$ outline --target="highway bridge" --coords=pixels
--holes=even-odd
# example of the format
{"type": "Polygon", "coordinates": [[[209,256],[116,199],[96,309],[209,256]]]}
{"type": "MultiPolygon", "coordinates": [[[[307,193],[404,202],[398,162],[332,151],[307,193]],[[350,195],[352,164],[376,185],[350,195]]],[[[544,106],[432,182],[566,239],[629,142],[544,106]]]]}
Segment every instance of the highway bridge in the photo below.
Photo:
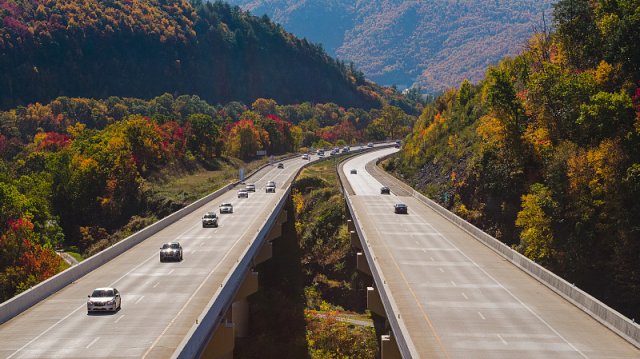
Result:
{"type": "MultiPolygon", "coordinates": [[[[257,275],[251,268],[270,257],[270,242],[280,235],[279,225],[288,219],[285,206],[292,182],[301,167],[310,162],[297,157],[284,161],[284,169],[266,165],[246,181],[256,184],[257,190],[246,199],[237,198],[238,183],[228,186],[13,299],[0,305],[0,358],[233,358],[234,337],[245,336],[249,322],[246,297],[257,289],[257,275]],[[123,294],[122,309],[115,314],[87,315],[86,298],[95,287],[114,286],[123,294]],[[159,263],[158,250],[164,242],[179,240],[185,250],[183,262],[159,263]],[[207,211],[216,210],[222,202],[232,202],[235,213],[221,216],[219,228],[201,228],[201,217],[207,211]],[[276,181],[276,194],[264,192],[266,181],[276,181]]],[[[340,167],[350,213],[353,244],[362,248],[358,266],[373,277],[368,295],[369,309],[387,319],[389,332],[382,339],[383,358],[608,358],[640,358],[637,342],[638,325],[631,323],[629,331],[614,332],[491,249],[475,236],[428,205],[410,189],[377,169],[375,160],[396,150],[383,149],[350,158],[340,167]],[[409,215],[394,215],[392,208],[397,201],[409,204],[409,215]],[[380,195],[381,184],[390,186],[392,195],[380,195]],[[358,174],[349,174],[353,167],[358,174]]]]}

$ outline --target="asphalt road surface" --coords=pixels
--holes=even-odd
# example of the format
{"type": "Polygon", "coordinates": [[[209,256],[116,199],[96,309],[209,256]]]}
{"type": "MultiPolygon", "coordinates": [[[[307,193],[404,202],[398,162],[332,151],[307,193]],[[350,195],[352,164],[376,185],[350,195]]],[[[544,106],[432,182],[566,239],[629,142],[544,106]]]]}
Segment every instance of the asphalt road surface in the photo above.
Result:
{"type": "Polygon", "coordinates": [[[491,250],[473,237],[403,191],[386,177],[375,177],[367,171],[366,164],[381,156],[398,150],[388,149],[360,155],[346,162],[342,168],[352,190],[351,198],[356,215],[385,278],[400,312],[400,317],[407,329],[409,338],[421,358],[640,358],[640,351],[617,335],[491,250]],[[408,215],[394,214],[393,205],[400,202],[408,205],[408,215]],[[380,195],[380,188],[383,184],[391,187],[392,195],[380,195]],[[356,169],[358,174],[351,174],[351,169],[356,169]]]}
{"type": "Polygon", "coordinates": [[[256,183],[256,193],[249,193],[249,198],[237,199],[237,190],[232,190],[195,211],[9,321],[0,326],[0,358],[169,358],[219,287],[227,274],[262,226],[300,166],[307,162],[298,157],[284,162],[284,170],[269,165],[246,183],[256,183]],[[95,287],[115,286],[122,294],[122,310],[112,314],[88,314],[86,308],[87,297],[95,287]],[[184,250],[184,261],[159,263],[159,249],[162,243],[179,240],[184,250]],[[202,228],[201,218],[205,211],[217,211],[221,202],[232,202],[235,213],[219,215],[219,228],[202,228]],[[276,193],[265,193],[264,186],[270,180],[276,181],[276,193]]]}

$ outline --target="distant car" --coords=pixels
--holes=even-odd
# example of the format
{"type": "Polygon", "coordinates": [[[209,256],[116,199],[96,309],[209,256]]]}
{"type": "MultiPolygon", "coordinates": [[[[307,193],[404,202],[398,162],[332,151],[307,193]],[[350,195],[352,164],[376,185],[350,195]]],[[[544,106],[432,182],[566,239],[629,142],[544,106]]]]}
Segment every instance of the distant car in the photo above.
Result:
{"type": "Polygon", "coordinates": [[[393,146],[396,148],[400,148],[401,147],[399,143],[397,143],[393,146]]]}
{"type": "Polygon", "coordinates": [[[342,150],[343,153],[345,153],[349,152],[350,148],[347,146],[345,146],[342,150]]]}
{"type": "Polygon", "coordinates": [[[102,288],[95,288],[91,295],[88,295],[87,306],[87,310],[88,314],[92,312],[99,311],[110,311],[115,312],[121,308],[121,298],[120,294],[116,288],[106,287],[102,288]]]}
{"type": "Polygon", "coordinates": [[[350,172],[350,174],[357,174],[357,169],[351,169],[350,172]]]}
{"type": "Polygon", "coordinates": [[[203,215],[202,220],[202,226],[203,228],[208,227],[218,227],[218,218],[215,212],[208,212],[203,215]]]}
{"type": "Polygon", "coordinates": [[[371,147],[369,148],[374,147],[374,144],[371,142],[369,142],[367,145],[367,147],[371,147]]]}
{"type": "Polygon", "coordinates": [[[179,242],[171,242],[163,244],[160,250],[160,262],[165,262],[163,261],[169,260],[182,261],[183,257],[183,250],[179,242]]]}
{"type": "Polygon", "coordinates": [[[278,163],[277,168],[282,169],[284,168],[284,164],[282,163],[278,163]]]}
{"type": "Polygon", "coordinates": [[[230,203],[222,203],[219,208],[220,213],[233,213],[233,205],[230,203]]]}
{"type": "Polygon", "coordinates": [[[245,186],[245,190],[248,192],[255,192],[255,184],[248,184],[245,186]]]}
{"type": "Polygon", "coordinates": [[[381,194],[385,194],[389,195],[390,193],[390,188],[386,186],[382,186],[384,187],[381,187],[380,192],[381,194]]]}
{"type": "Polygon", "coordinates": [[[268,181],[265,187],[265,192],[268,193],[275,193],[276,187],[276,185],[274,181],[268,181]]]}
{"type": "Polygon", "coordinates": [[[323,153],[320,153],[319,152],[318,157],[323,158],[325,156],[324,151],[323,153]]]}
{"type": "Polygon", "coordinates": [[[242,189],[238,191],[237,196],[239,198],[248,198],[249,196],[248,191],[246,189],[242,189]]]}
{"type": "Polygon", "coordinates": [[[303,154],[302,159],[305,160],[309,160],[310,158],[308,154],[303,154]]]}
{"type": "Polygon", "coordinates": [[[408,207],[407,205],[402,203],[399,203],[394,205],[394,212],[397,214],[407,214],[408,212],[408,207]]]}

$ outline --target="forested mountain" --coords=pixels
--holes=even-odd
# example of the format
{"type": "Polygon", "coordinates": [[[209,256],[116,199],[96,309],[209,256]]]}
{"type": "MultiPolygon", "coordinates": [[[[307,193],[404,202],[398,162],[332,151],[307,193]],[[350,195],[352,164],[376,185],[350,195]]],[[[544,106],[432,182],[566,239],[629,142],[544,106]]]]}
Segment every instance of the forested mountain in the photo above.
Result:
{"type": "Polygon", "coordinates": [[[230,0],[257,15],[266,14],[294,34],[322,44],[328,52],[347,62],[352,62],[365,72],[367,77],[379,83],[389,85],[393,84],[409,86],[416,81],[428,91],[440,91],[456,85],[465,78],[475,83],[482,78],[487,65],[494,63],[506,55],[515,55],[522,50],[522,45],[535,29],[543,27],[542,14],[549,14],[551,6],[556,0],[529,1],[525,0],[496,1],[492,0],[461,1],[445,0],[423,1],[388,0],[349,1],[345,0],[305,0],[301,1],[283,0],[230,0]]]}
{"type": "Polygon", "coordinates": [[[276,99],[279,103],[334,102],[346,107],[368,108],[379,105],[379,100],[362,87],[365,83],[360,73],[329,57],[320,46],[298,39],[264,17],[250,16],[239,8],[224,3],[180,0],[110,0],[106,1],[90,0],[0,0],[0,107],[4,109],[37,101],[46,102],[60,96],[74,96],[96,98],[119,96],[150,98],[166,92],[177,94],[195,94],[212,103],[224,103],[234,100],[250,102],[259,97],[276,99]]]}
{"type": "Polygon", "coordinates": [[[425,109],[405,144],[400,158],[389,165],[427,194],[465,218],[632,318],[640,318],[640,148],[640,46],[640,17],[640,2],[629,0],[560,0],[554,8],[555,33],[541,33],[532,37],[525,52],[488,69],[486,79],[476,86],[464,81],[457,89],[448,91],[425,109]]]}

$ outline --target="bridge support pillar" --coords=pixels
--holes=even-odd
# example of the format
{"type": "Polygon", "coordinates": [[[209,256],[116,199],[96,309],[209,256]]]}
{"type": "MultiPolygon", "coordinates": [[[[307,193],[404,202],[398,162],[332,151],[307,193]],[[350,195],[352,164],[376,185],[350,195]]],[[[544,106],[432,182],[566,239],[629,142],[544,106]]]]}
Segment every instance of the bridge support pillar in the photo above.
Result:
{"type": "Polygon", "coordinates": [[[246,298],[258,290],[258,272],[249,271],[246,275],[244,280],[237,292],[231,308],[231,316],[233,323],[235,337],[246,337],[249,333],[249,305],[246,298]]]}
{"type": "Polygon", "coordinates": [[[383,318],[387,319],[386,313],[379,294],[375,287],[367,287],[367,308],[372,312],[383,318]]]}
{"type": "Polygon", "coordinates": [[[205,350],[202,355],[202,358],[213,359],[233,359],[234,344],[234,324],[228,321],[225,321],[219,325],[209,342],[205,350]]]}
{"type": "Polygon", "coordinates": [[[361,272],[368,275],[368,276],[372,276],[372,273],[366,258],[365,254],[362,252],[358,252],[357,255],[356,268],[361,272]]]}
{"type": "Polygon", "coordinates": [[[381,335],[381,359],[400,359],[402,358],[394,336],[392,335],[381,335]]]}
{"type": "Polygon", "coordinates": [[[271,258],[272,258],[273,252],[273,247],[272,242],[268,241],[265,241],[265,242],[262,246],[259,252],[255,257],[253,261],[253,265],[255,266],[264,262],[271,258]]]}
{"type": "Polygon", "coordinates": [[[361,245],[360,239],[356,231],[351,230],[350,233],[350,238],[351,246],[355,248],[362,249],[362,243],[361,245]]]}
{"type": "Polygon", "coordinates": [[[348,230],[350,231],[354,231],[356,230],[355,225],[353,221],[354,220],[349,219],[347,220],[348,230]]]}

